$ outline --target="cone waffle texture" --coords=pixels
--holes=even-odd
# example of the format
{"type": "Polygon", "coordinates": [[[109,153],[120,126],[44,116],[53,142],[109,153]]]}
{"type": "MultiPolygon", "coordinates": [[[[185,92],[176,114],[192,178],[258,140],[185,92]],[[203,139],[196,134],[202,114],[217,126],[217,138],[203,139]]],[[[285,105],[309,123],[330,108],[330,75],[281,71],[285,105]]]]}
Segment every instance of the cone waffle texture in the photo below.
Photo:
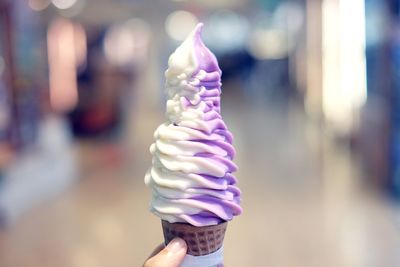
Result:
{"type": "Polygon", "coordinates": [[[217,225],[206,226],[202,227],[196,227],[189,224],[183,223],[170,223],[166,221],[162,220],[162,224],[165,242],[167,245],[173,238],[178,237],[184,239],[187,244],[188,248],[187,253],[194,256],[200,256],[209,254],[214,252],[221,248],[223,243],[224,238],[227,226],[227,222],[222,223],[217,225]]]}

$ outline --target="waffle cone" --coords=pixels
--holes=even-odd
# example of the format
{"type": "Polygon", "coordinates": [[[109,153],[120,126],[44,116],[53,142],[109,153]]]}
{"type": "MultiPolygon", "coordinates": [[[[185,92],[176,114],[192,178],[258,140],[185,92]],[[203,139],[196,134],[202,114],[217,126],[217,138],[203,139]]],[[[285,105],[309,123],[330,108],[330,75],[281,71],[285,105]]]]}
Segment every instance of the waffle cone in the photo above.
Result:
{"type": "Polygon", "coordinates": [[[188,248],[187,253],[194,256],[200,256],[209,254],[214,252],[221,248],[222,246],[227,226],[227,222],[224,222],[217,225],[198,227],[189,224],[183,223],[170,223],[167,221],[162,220],[162,224],[165,243],[167,245],[173,238],[178,237],[184,239],[187,244],[188,248]]]}

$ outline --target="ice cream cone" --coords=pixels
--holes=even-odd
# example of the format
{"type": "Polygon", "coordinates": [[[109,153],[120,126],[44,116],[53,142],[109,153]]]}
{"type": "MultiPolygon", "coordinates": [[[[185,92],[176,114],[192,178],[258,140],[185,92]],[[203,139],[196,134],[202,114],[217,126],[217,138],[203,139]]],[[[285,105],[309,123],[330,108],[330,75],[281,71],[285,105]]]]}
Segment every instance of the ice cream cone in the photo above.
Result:
{"type": "Polygon", "coordinates": [[[222,247],[223,242],[227,226],[227,222],[224,222],[217,225],[212,225],[208,226],[198,227],[185,223],[170,223],[167,221],[162,220],[162,224],[165,244],[168,244],[173,238],[178,237],[184,239],[188,247],[187,254],[195,256],[202,256],[210,254],[216,251],[222,247]]]}

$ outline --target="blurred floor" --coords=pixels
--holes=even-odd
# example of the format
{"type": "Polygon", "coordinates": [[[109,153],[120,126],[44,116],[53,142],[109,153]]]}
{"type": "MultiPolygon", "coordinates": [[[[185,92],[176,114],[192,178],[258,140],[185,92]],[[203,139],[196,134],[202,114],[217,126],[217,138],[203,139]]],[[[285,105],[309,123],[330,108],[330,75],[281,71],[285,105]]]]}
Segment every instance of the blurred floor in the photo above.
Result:
{"type": "MultiPolygon", "coordinates": [[[[396,209],[362,185],[362,176],[356,160],[343,145],[336,145],[306,121],[300,108],[290,103],[286,109],[263,105],[250,105],[242,102],[232,93],[225,93],[223,100],[223,116],[234,135],[237,152],[238,176],[243,194],[244,214],[230,223],[225,244],[225,262],[227,267],[260,266],[282,267],[343,266],[400,266],[400,235],[396,217],[396,209]]],[[[133,117],[128,141],[120,148],[114,145],[95,146],[89,143],[81,143],[77,150],[81,158],[82,170],[80,182],[52,201],[44,204],[25,215],[18,223],[0,233],[0,267],[45,267],[140,266],[151,251],[163,239],[159,220],[147,211],[150,193],[143,183],[143,176],[150,163],[149,147],[154,129],[163,119],[159,113],[140,106],[133,117]]]]}

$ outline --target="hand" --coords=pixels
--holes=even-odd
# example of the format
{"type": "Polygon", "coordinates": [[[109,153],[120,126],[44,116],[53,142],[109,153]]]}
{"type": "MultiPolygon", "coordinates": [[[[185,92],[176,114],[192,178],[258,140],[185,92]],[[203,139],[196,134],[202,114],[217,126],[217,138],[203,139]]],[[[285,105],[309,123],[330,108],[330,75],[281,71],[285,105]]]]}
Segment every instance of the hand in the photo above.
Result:
{"type": "Polygon", "coordinates": [[[174,238],[165,248],[164,244],[159,245],[153,252],[143,265],[143,267],[179,267],[183,261],[187,250],[187,246],[184,240],[179,238],[174,238]]]}

